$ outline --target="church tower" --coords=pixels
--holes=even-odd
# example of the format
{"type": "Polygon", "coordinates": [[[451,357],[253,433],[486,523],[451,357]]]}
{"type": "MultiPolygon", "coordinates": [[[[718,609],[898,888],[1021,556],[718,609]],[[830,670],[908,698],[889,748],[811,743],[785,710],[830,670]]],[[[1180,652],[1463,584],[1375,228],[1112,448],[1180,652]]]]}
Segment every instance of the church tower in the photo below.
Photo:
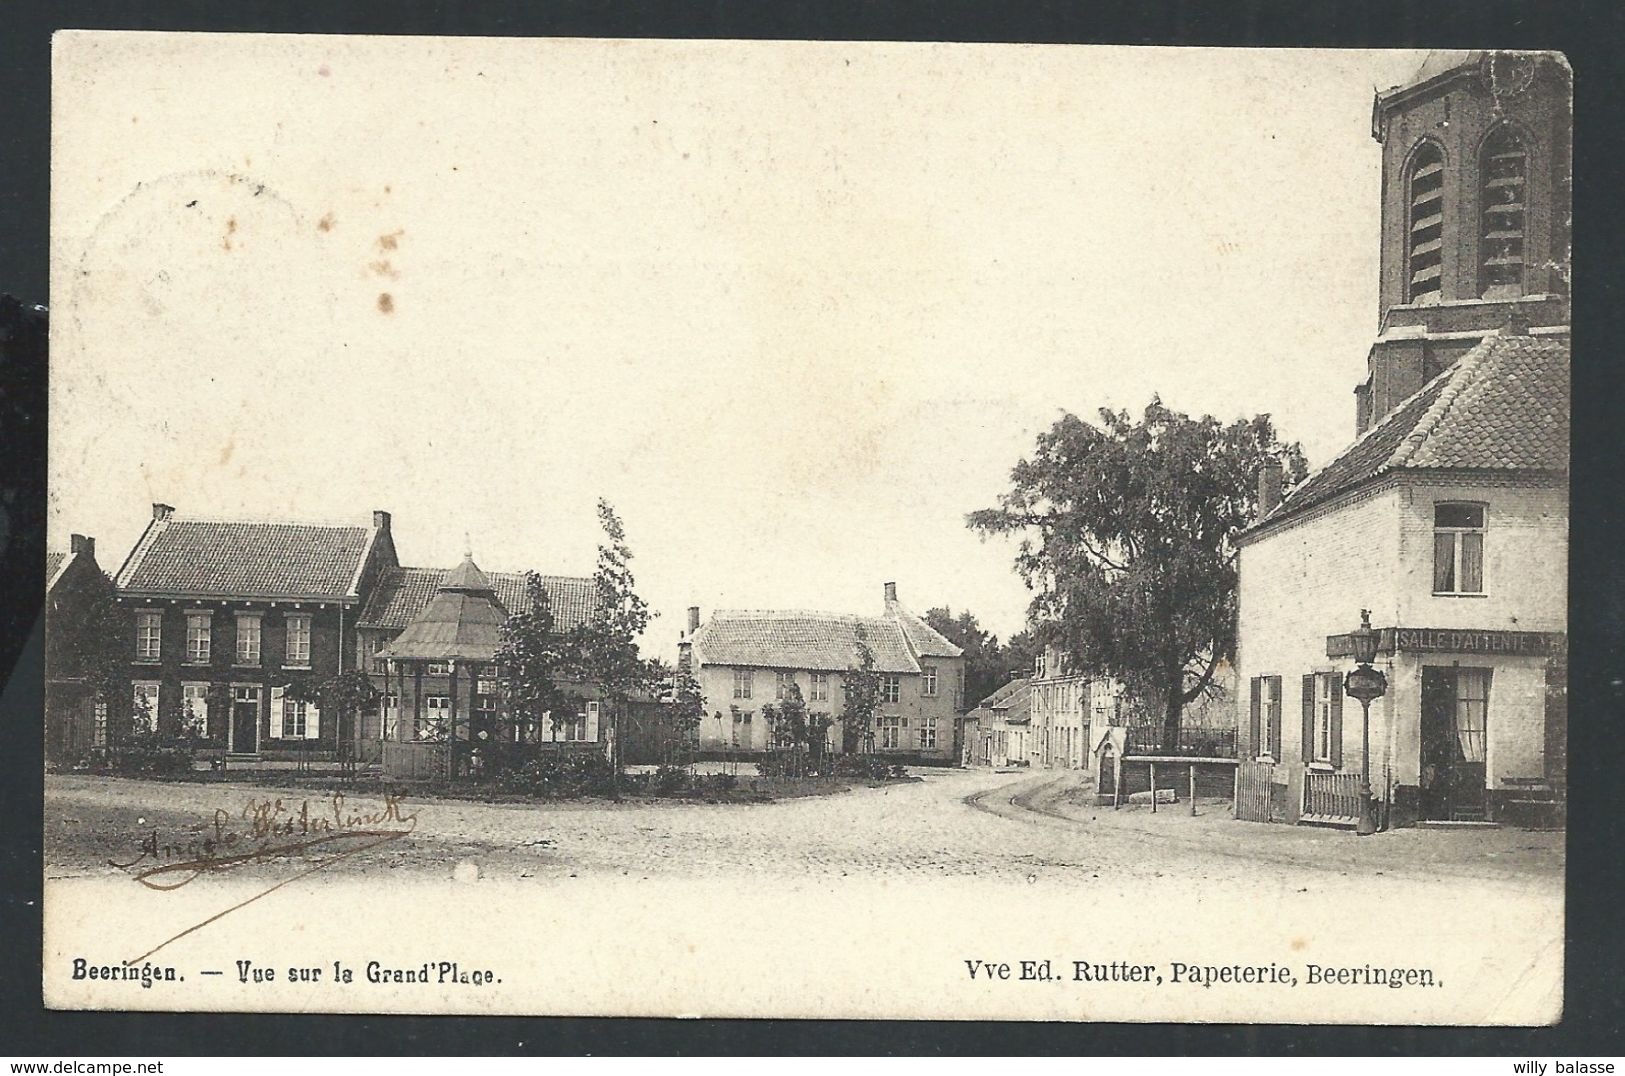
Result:
{"type": "Polygon", "coordinates": [[[1410,81],[1375,94],[1372,135],[1383,146],[1379,334],[1369,354],[1367,379],[1356,390],[1356,433],[1360,435],[1491,332],[1509,324],[1528,327],[1532,335],[1568,335],[1571,202],[1571,74],[1557,54],[1474,51],[1433,51],[1410,81]]]}

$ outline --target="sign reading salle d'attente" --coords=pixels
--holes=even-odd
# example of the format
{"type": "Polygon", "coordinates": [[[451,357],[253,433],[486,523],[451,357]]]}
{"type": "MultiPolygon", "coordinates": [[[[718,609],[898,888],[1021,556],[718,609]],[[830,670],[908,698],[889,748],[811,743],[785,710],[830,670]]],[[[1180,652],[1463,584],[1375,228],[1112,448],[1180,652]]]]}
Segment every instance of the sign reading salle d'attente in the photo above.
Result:
{"type": "MultiPolygon", "coordinates": [[[[1379,629],[1378,652],[1383,653],[1405,652],[1500,653],[1512,655],[1543,655],[1561,652],[1564,640],[1564,633],[1443,628],[1420,628],[1400,627],[1379,629]]],[[[1332,658],[1353,656],[1354,650],[1351,634],[1327,636],[1327,656],[1332,658]]]]}

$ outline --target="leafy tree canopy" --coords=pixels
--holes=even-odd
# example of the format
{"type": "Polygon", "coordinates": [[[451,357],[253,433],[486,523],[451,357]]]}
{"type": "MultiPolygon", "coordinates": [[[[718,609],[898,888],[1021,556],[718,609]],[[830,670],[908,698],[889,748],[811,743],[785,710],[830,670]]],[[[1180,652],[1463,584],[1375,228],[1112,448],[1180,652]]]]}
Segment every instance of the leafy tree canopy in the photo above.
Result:
{"type": "Polygon", "coordinates": [[[935,607],[925,612],[924,619],[928,625],[964,650],[966,677],[964,706],[968,709],[973,708],[1016,675],[1025,676],[1032,667],[1040,645],[1032,629],[1024,629],[1002,643],[997,636],[982,629],[975,614],[967,610],[956,615],[947,607],[935,607]]]}
{"type": "Polygon", "coordinates": [[[1267,458],[1283,462],[1285,490],[1304,478],[1306,465],[1299,445],[1280,442],[1268,415],[1224,423],[1210,416],[1192,417],[1170,410],[1155,396],[1137,420],[1125,411],[1100,410],[1098,425],[1065,413],[1011,472],[1011,490],[1000,497],[999,507],[970,513],[967,525],[984,534],[1020,534],[1016,567],[1034,594],[1029,616],[1086,669],[1121,680],[1136,699],[1163,712],[1166,727],[1176,732],[1183,706],[1211,688],[1217,663],[1234,654],[1237,580],[1234,535],[1255,516],[1257,473],[1267,458]]]}

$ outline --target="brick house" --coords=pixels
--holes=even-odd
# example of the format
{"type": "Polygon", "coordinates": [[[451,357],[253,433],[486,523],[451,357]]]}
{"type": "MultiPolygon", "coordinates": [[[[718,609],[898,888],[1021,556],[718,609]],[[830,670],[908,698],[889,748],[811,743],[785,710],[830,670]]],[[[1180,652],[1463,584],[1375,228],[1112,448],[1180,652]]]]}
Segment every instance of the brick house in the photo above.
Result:
{"type": "MultiPolygon", "coordinates": [[[[382,571],[357,619],[355,667],[367,670],[381,696],[378,711],[362,716],[360,754],[371,761],[381,757],[381,743],[432,740],[455,703],[463,716],[497,710],[496,672],[487,655],[475,661],[474,654],[400,657],[391,669],[390,647],[414,624],[428,617],[438,595],[460,577],[473,578],[470,569],[484,581],[476,598],[489,601],[497,617],[496,632],[510,611],[528,609],[525,573],[480,571],[470,557],[455,570],[395,566],[382,571]],[[454,683],[459,660],[463,667],[454,683]]],[[[566,632],[586,621],[594,599],[593,580],[581,577],[541,576],[558,632],[566,632]]],[[[578,690],[584,701],[578,719],[555,728],[550,723],[536,732],[542,742],[601,742],[596,702],[586,706],[586,693],[578,690]]],[[[478,653],[495,650],[496,634],[492,634],[489,647],[482,642],[478,653]]]]}
{"type": "Polygon", "coordinates": [[[696,678],[710,714],[699,728],[699,750],[765,751],[772,740],[762,708],[788,696],[791,684],[798,686],[810,712],[823,712],[835,719],[828,744],[833,751],[852,752],[866,745],[844,743],[838,717],[844,704],[843,674],[856,663],[860,628],[874,656],[875,671],[882,676],[880,700],[870,733],[875,751],[943,761],[955,759],[955,719],[963,708],[964,652],[899,603],[893,582],[885,585],[883,615],[867,616],[813,612],[719,610],[701,625],[697,608],[690,609],[689,630],[680,643],[681,661],[696,678]]]}
{"type": "Polygon", "coordinates": [[[1239,719],[1244,773],[1268,784],[1259,812],[1290,820],[1352,823],[1348,793],[1367,772],[1374,792],[1390,803],[1391,822],[1501,818],[1539,789],[1559,790],[1564,782],[1570,357],[1566,296],[1568,77],[1560,62],[1545,56],[1434,53],[1410,83],[1376,95],[1374,134],[1384,145],[1380,331],[1356,397],[1356,441],[1282,499],[1278,467],[1260,474],[1260,518],[1239,536],[1239,719]],[[1342,694],[1341,679],[1353,666],[1349,634],[1367,608],[1380,637],[1378,665],[1388,677],[1388,693],[1371,706],[1370,760],[1363,759],[1360,707],[1342,694]]]}
{"type": "Polygon", "coordinates": [[[109,731],[107,702],[99,698],[89,670],[84,665],[88,657],[69,646],[58,646],[60,626],[76,622],[84,624],[93,618],[95,605],[114,601],[113,584],[96,561],[94,538],[73,533],[68,552],[47,552],[46,581],[47,666],[45,676],[45,757],[49,764],[64,764],[79,758],[87,749],[107,747],[109,731]]]}
{"type": "Polygon", "coordinates": [[[357,617],[380,574],[397,566],[388,512],[374,512],[371,527],[177,518],[171,505],[155,504],[150,522],[115,577],[118,600],[129,618],[131,709],[152,727],[161,722],[187,722],[200,731],[210,746],[238,756],[333,758],[340,743],[353,743],[354,731],[324,718],[317,706],[289,699],[286,688],[295,680],[317,684],[355,666],[357,617]]]}

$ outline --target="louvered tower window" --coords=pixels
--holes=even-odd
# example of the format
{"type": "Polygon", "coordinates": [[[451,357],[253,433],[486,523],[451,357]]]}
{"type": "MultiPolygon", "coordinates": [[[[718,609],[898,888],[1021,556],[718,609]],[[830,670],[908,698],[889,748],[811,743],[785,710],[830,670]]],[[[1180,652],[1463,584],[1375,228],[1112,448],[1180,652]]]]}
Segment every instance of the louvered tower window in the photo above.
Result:
{"type": "Polygon", "coordinates": [[[1480,221],[1480,295],[1493,300],[1523,295],[1527,177],[1526,151],[1514,132],[1502,127],[1485,142],[1481,160],[1480,221]]]}
{"type": "Polygon", "coordinates": [[[1439,301],[1442,279],[1443,185],[1444,169],[1443,158],[1437,147],[1429,143],[1422,146],[1413,157],[1407,190],[1409,199],[1409,223],[1406,267],[1408,272],[1406,301],[1412,303],[1431,303],[1439,301]]]}

